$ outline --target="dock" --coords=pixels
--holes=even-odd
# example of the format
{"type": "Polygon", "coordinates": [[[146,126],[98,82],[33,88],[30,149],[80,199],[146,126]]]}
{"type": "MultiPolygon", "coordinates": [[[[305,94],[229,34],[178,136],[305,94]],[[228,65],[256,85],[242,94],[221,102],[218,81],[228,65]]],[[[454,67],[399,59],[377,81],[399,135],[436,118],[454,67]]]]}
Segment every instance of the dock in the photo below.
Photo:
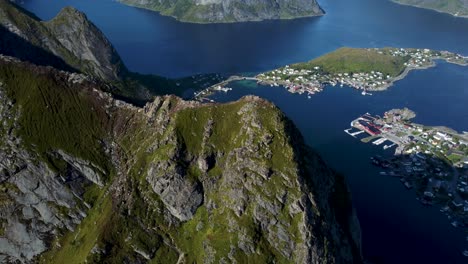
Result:
{"type": "Polygon", "coordinates": [[[394,146],[398,144],[394,143],[390,145],[384,145],[383,149],[386,150],[386,149],[394,147],[394,146]]]}
{"type": "Polygon", "coordinates": [[[371,143],[375,145],[380,145],[387,140],[387,139],[383,137],[373,142],[371,143]]]}
{"type": "Polygon", "coordinates": [[[348,128],[350,129],[346,129],[343,131],[353,137],[355,137],[360,134],[364,133],[366,131],[361,130],[356,132],[351,133],[350,131],[354,128],[348,128]]]}

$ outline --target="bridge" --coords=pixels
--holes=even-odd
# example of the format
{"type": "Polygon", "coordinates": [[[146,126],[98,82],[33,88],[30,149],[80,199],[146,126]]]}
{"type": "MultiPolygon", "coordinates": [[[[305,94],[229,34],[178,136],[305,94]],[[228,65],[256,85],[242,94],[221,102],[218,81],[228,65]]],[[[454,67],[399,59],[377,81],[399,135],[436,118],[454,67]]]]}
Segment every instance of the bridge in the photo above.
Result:
{"type": "Polygon", "coordinates": [[[226,85],[231,82],[235,81],[248,80],[254,81],[258,81],[259,79],[255,77],[249,77],[243,76],[233,75],[229,77],[221,82],[215,84],[207,88],[200,92],[195,95],[195,99],[204,101],[203,100],[207,98],[203,98],[208,94],[214,91],[216,87],[220,86],[222,87],[226,85]]]}
{"type": "Polygon", "coordinates": [[[229,83],[234,81],[247,80],[258,81],[259,79],[255,77],[249,77],[234,75],[233,75],[219,83],[213,85],[207,88],[208,89],[212,89],[218,86],[223,86],[229,83]]]}

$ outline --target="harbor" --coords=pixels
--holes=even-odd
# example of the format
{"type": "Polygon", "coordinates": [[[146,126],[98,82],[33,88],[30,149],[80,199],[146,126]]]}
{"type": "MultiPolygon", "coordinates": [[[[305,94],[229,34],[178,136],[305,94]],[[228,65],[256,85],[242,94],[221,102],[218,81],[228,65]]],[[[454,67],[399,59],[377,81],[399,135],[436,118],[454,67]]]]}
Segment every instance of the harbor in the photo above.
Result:
{"type": "Polygon", "coordinates": [[[373,116],[368,113],[366,113],[351,122],[351,127],[343,131],[353,137],[364,134],[368,136],[360,140],[366,143],[371,141],[373,145],[380,146],[383,144],[383,149],[386,150],[397,146],[395,154],[401,154],[401,151],[404,146],[403,144],[407,140],[398,136],[394,132],[391,128],[391,126],[380,121],[382,119],[378,116],[373,116]]]}
{"type": "Polygon", "coordinates": [[[441,212],[445,214],[451,225],[455,228],[460,228],[468,233],[468,138],[466,133],[459,134],[455,131],[445,127],[432,127],[411,123],[410,120],[416,116],[414,112],[406,108],[404,109],[393,109],[384,113],[383,117],[366,113],[353,120],[350,128],[343,130],[349,135],[355,138],[362,134],[368,136],[360,140],[365,143],[371,143],[375,146],[382,146],[386,150],[396,146],[395,155],[389,158],[384,158],[379,155],[370,157],[370,162],[375,166],[381,169],[379,175],[399,178],[400,181],[407,190],[415,190],[416,200],[425,206],[439,206],[441,212]]]}

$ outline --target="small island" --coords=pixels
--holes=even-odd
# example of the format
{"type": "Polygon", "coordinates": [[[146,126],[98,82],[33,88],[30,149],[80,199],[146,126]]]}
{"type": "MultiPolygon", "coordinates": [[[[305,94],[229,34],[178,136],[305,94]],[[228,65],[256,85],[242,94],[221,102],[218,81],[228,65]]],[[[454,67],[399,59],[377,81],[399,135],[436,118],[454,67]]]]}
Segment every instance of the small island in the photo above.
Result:
{"type": "Polygon", "coordinates": [[[346,85],[361,90],[364,95],[369,94],[369,91],[382,91],[393,85],[393,83],[404,78],[411,70],[426,69],[435,65],[435,60],[440,60],[465,66],[468,65],[468,57],[446,51],[436,51],[428,49],[380,48],[363,49],[355,48],[341,48],[335,51],[308,62],[293,64],[268,72],[260,74],[256,76],[260,83],[272,86],[285,86],[290,92],[302,94],[306,93],[310,95],[322,91],[325,85],[330,85],[334,86],[338,84],[342,86],[346,85]]]}
{"type": "Polygon", "coordinates": [[[418,200],[425,205],[439,205],[442,212],[446,214],[454,227],[460,227],[468,232],[468,133],[461,134],[447,127],[434,127],[413,123],[409,121],[417,115],[406,107],[405,109],[395,109],[385,112],[383,117],[371,115],[367,113],[357,118],[351,122],[351,128],[344,131],[355,138],[362,133],[368,135],[361,140],[378,146],[383,145],[384,150],[396,146],[395,154],[392,158],[386,159],[380,156],[372,157],[371,162],[382,169],[380,175],[399,178],[407,189],[414,189],[418,200]]]}

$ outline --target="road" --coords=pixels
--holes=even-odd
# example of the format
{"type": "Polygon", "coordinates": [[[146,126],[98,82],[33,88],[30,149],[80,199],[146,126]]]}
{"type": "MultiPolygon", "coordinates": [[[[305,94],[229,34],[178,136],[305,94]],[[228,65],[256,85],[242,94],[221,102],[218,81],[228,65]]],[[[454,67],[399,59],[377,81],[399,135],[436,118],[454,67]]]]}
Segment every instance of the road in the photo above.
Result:
{"type": "Polygon", "coordinates": [[[229,83],[235,81],[245,80],[258,81],[259,79],[255,77],[249,77],[234,75],[233,75],[228,78],[205,89],[197,94],[196,93],[195,99],[199,100],[203,100],[207,98],[204,98],[216,89],[215,88],[219,87],[219,86],[223,87],[229,83]]]}

